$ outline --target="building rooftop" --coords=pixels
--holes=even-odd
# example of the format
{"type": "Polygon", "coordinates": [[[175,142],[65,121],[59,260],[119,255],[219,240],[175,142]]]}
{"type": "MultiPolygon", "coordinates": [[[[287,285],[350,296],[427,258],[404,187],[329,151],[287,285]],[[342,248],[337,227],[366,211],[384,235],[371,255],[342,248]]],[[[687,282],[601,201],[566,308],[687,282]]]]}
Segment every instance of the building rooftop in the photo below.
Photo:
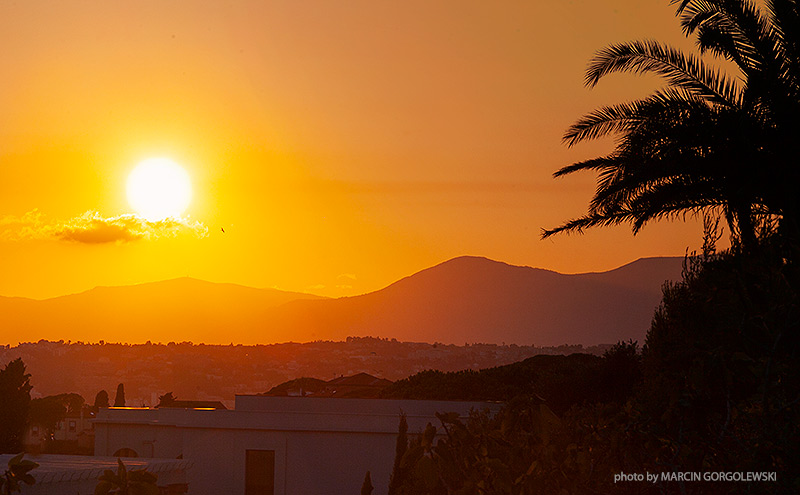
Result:
{"type": "Polygon", "coordinates": [[[219,401],[184,400],[175,400],[166,404],[157,407],[170,408],[201,409],[220,409],[224,410],[228,408],[221,402],[219,401]]]}
{"type": "Polygon", "coordinates": [[[468,416],[471,410],[498,410],[501,404],[486,402],[344,398],[314,397],[280,397],[249,395],[237,395],[235,410],[176,409],[172,408],[146,409],[101,409],[94,424],[143,424],[167,427],[207,428],[291,431],[335,431],[396,433],[400,415],[405,413],[411,430],[424,429],[427,422],[436,422],[436,413],[456,412],[462,417],[468,416]]]}

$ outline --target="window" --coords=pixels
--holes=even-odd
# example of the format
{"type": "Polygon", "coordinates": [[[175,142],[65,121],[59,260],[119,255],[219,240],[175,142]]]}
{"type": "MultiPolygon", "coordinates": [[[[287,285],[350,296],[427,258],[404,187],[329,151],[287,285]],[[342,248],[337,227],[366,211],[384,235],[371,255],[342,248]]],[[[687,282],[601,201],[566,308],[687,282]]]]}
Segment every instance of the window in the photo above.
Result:
{"type": "Polygon", "coordinates": [[[33,425],[31,429],[32,432],[32,436],[37,437],[39,436],[39,428],[37,425],[33,425]]]}
{"type": "Polygon", "coordinates": [[[275,450],[246,450],[245,481],[245,495],[274,495],[275,450]]]}
{"type": "Polygon", "coordinates": [[[76,430],[76,421],[71,420],[70,422],[69,420],[69,431],[71,432],[75,432],[76,430]]]}

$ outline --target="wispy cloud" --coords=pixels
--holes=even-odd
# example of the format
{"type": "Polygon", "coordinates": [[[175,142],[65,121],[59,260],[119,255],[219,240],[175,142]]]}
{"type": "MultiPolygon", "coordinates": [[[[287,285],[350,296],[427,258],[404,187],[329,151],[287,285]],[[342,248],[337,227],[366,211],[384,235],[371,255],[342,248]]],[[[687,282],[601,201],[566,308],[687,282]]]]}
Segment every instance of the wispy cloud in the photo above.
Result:
{"type": "Polygon", "coordinates": [[[340,290],[347,291],[353,289],[353,283],[357,280],[357,276],[354,274],[348,273],[339,274],[336,278],[337,282],[336,288],[340,290]]]}
{"type": "Polygon", "coordinates": [[[63,222],[47,221],[37,208],[18,217],[8,216],[0,217],[0,239],[7,240],[43,239],[67,241],[89,244],[122,243],[144,240],[156,240],[162,238],[172,238],[183,235],[203,238],[208,235],[208,229],[202,222],[181,218],[169,218],[157,221],[150,221],[133,214],[125,214],[106,218],[97,211],[89,211],[63,222]]]}

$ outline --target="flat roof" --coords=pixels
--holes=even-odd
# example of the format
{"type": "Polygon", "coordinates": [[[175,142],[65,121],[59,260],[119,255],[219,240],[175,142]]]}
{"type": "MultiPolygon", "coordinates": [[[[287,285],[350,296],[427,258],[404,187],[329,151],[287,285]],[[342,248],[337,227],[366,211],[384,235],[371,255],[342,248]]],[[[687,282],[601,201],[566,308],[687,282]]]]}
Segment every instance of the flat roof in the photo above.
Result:
{"type": "Polygon", "coordinates": [[[166,427],[315,432],[387,433],[396,434],[400,415],[405,414],[411,430],[423,429],[428,422],[437,423],[436,413],[455,412],[462,418],[468,416],[471,410],[488,409],[494,413],[501,407],[500,403],[483,402],[376,399],[311,398],[295,397],[248,396],[236,396],[236,408],[232,410],[200,410],[164,408],[140,410],[132,409],[101,409],[94,421],[95,426],[111,425],[135,427],[166,427]]]}
{"type": "Polygon", "coordinates": [[[235,395],[235,410],[240,411],[308,412],[341,413],[350,413],[357,412],[369,414],[397,414],[404,412],[409,415],[419,414],[431,415],[435,412],[452,412],[467,413],[472,409],[478,410],[487,409],[493,410],[499,408],[503,403],[486,401],[437,400],[406,399],[317,397],[246,395],[235,395]]]}

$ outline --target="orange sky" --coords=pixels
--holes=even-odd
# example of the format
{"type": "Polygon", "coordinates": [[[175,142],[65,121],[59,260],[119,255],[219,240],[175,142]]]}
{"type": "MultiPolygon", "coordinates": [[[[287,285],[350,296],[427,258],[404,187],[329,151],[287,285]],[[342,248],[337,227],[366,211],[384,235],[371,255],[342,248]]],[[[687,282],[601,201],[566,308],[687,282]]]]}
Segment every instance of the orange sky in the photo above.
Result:
{"type": "Polygon", "coordinates": [[[465,254],[568,272],[607,270],[643,256],[678,255],[700,246],[701,228],[695,223],[654,224],[634,238],[625,226],[539,241],[540,230],[585,212],[596,178],[588,175],[555,180],[550,176],[557,168],[610,150],[610,141],[568,149],[559,141],[567,126],[594,107],[645,95],[657,82],[634,76],[612,76],[591,92],[582,85],[583,72],[592,53],[610,43],[648,37],[688,47],[667,0],[470,2],[296,1],[211,2],[153,1],[0,2],[0,295],[42,298],[108,285],[130,284],[182,276],[338,296],[373,291],[420,269],[465,254]],[[132,211],[125,197],[125,179],[138,161],[167,156],[184,166],[193,180],[194,198],[183,219],[165,227],[123,222],[132,211]]]}

